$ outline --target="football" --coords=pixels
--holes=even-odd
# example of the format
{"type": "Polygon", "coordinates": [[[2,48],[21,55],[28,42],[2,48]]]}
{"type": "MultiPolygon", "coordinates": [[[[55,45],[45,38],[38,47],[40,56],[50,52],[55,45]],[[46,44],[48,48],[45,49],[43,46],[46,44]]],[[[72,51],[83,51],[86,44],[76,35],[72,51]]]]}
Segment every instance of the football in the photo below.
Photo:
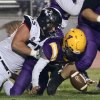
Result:
{"type": "Polygon", "coordinates": [[[88,91],[87,90],[88,85],[87,84],[85,79],[82,74],[77,71],[75,71],[71,73],[70,77],[70,81],[73,87],[78,90],[84,92],[88,91]]]}

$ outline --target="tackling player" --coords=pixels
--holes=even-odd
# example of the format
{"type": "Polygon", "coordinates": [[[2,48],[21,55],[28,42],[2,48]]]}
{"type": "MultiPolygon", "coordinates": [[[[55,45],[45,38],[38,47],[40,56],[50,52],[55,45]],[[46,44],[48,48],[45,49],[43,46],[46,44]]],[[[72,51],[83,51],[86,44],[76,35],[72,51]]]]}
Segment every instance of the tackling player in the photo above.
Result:
{"type": "MultiPolygon", "coordinates": [[[[51,8],[46,8],[42,10],[41,13],[37,19],[33,19],[32,17],[27,15],[23,17],[25,18],[20,26],[11,36],[0,42],[0,88],[4,82],[4,84],[5,88],[10,88],[10,85],[8,85],[7,84],[9,83],[12,87],[12,83],[8,79],[9,79],[11,77],[12,73],[16,73],[16,71],[19,71],[22,67],[26,57],[29,56],[33,57],[36,61],[38,59],[39,55],[39,49],[43,44],[46,39],[52,35],[55,35],[55,32],[58,27],[60,27],[62,20],[61,14],[55,9],[51,8]],[[7,79],[8,81],[9,82],[7,83],[7,79]],[[51,34],[52,33],[54,34],[51,34]]],[[[63,36],[61,33],[60,35],[56,35],[59,36],[61,38],[63,36]]],[[[8,95],[10,95],[9,92],[8,95]]]]}

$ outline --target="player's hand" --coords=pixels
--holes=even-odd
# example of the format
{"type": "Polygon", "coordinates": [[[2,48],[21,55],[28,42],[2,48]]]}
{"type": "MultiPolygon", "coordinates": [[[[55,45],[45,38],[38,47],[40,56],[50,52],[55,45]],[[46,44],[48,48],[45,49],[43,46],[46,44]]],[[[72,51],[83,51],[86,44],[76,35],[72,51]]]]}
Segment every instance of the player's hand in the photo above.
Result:
{"type": "Polygon", "coordinates": [[[34,94],[32,95],[38,94],[36,93],[40,90],[40,86],[36,86],[31,88],[33,89],[30,91],[30,94],[34,94]]]}
{"type": "Polygon", "coordinates": [[[41,58],[40,57],[40,51],[38,49],[36,52],[36,55],[33,56],[37,59],[41,58]]]}
{"type": "Polygon", "coordinates": [[[40,57],[40,52],[41,51],[32,49],[30,55],[31,56],[36,57],[34,58],[39,59],[40,57]]]}

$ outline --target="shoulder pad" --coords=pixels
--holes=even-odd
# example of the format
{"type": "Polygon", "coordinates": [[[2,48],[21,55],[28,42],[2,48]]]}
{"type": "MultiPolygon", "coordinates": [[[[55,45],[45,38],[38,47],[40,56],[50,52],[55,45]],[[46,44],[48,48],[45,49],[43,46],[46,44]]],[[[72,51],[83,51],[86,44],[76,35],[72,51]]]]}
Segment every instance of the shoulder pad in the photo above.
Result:
{"type": "Polygon", "coordinates": [[[31,29],[31,20],[33,20],[33,18],[32,17],[28,15],[24,15],[24,23],[29,27],[27,28],[31,29]]]}
{"type": "Polygon", "coordinates": [[[48,39],[44,44],[43,47],[43,51],[48,60],[54,61],[54,59],[55,61],[58,55],[58,46],[57,42],[52,39],[48,39]]]}

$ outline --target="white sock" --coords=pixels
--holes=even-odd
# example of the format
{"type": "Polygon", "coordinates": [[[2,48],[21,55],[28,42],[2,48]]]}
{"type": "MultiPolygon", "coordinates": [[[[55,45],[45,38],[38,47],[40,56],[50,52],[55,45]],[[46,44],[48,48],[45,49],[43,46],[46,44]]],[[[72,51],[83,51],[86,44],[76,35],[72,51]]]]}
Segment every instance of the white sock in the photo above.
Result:
{"type": "Polygon", "coordinates": [[[6,94],[6,95],[10,96],[10,90],[13,86],[13,82],[12,82],[9,80],[7,80],[3,85],[4,90],[6,94]]]}

